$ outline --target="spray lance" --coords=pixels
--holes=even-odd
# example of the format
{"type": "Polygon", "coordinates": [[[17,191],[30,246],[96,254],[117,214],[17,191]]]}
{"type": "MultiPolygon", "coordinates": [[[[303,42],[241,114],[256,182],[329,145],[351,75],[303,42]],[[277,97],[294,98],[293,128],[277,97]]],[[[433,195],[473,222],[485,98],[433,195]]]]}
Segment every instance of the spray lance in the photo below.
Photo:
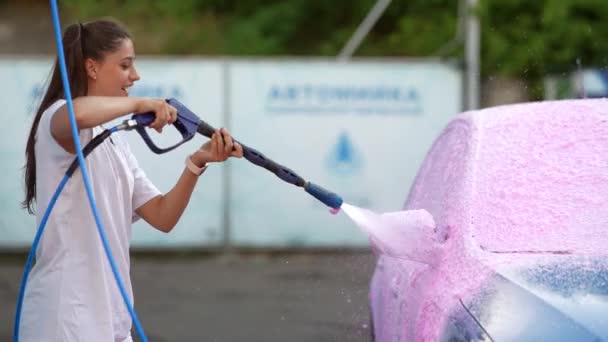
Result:
{"type": "MultiPolygon", "coordinates": [[[[154,113],[146,113],[133,115],[132,119],[138,124],[132,126],[141,136],[148,147],[155,153],[160,154],[168,152],[174,149],[193,138],[197,132],[206,137],[210,138],[216,129],[202,120],[185,106],[176,99],[172,98],[165,101],[177,109],[177,118],[173,125],[181,135],[182,140],[171,146],[164,148],[156,146],[146,131],[146,127],[150,125],[155,119],[154,113]]],[[[264,168],[273,173],[282,180],[286,182],[302,188],[309,194],[335,211],[339,210],[343,202],[342,198],[336,194],[325,189],[311,182],[307,181],[290,169],[273,161],[258,151],[242,143],[235,140],[242,146],[244,158],[254,164],[264,168]]]]}

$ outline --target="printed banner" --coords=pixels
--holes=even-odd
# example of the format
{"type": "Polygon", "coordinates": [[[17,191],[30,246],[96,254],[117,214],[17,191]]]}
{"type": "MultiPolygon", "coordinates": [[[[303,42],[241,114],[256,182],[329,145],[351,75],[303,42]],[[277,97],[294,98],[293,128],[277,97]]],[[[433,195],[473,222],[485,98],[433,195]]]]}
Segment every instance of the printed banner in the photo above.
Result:
{"type": "MultiPolygon", "coordinates": [[[[461,78],[459,70],[437,63],[383,63],[286,62],[238,62],[230,64],[230,110],[233,134],[241,141],[258,150],[273,160],[290,168],[304,178],[341,195],[345,202],[381,212],[401,210],[419,166],[433,141],[451,118],[461,111],[461,78]]],[[[322,204],[299,188],[284,182],[264,169],[245,163],[233,163],[231,169],[230,217],[232,244],[250,246],[367,246],[367,238],[343,214],[332,216],[322,204]]]]}

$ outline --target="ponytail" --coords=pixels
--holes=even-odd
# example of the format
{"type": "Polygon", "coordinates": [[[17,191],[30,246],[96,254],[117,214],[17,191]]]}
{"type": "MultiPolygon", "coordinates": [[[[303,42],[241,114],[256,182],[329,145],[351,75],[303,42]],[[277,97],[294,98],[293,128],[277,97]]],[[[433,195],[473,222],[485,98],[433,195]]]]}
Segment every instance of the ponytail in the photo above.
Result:
{"type": "MultiPolygon", "coordinates": [[[[78,23],[69,25],[64,31],[62,39],[67,74],[72,98],[86,96],[88,92],[88,79],[85,68],[85,59],[90,58],[101,62],[106,53],[114,51],[119,47],[122,40],[130,37],[128,33],[122,26],[115,22],[107,20],[99,20],[85,24],[78,23]]],[[[37,110],[28,136],[25,153],[26,157],[26,163],[24,167],[25,198],[21,204],[30,214],[34,214],[34,205],[36,194],[36,165],[35,150],[36,134],[42,114],[50,105],[60,99],[65,99],[65,95],[58,60],[56,58],[48,87],[37,110]]]]}

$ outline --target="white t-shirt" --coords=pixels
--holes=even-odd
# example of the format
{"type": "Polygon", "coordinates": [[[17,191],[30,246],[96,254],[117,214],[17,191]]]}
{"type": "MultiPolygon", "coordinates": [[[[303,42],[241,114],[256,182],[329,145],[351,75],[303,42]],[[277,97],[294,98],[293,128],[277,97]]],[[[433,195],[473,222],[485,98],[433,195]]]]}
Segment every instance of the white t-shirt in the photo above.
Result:
{"type": "MultiPolygon", "coordinates": [[[[23,305],[19,340],[23,342],[130,342],[131,317],[123,301],[102,245],[86,192],[81,172],[79,168],[65,186],[49,218],[36,253],[36,262],[29,276],[23,305]]],[[[130,277],[129,243],[131,236],[131,224],[138,218],[134,211],[161,192],[149,181],[126,144],[117,135],[113,135],[94,150],[86,159],[86,166],[103,227],[122,280],[132,303],[133,299],[130,277]]],[[[53,115],[66,101],[60,100],[53,104],[43,113],[38,127],[35,147],[37,184],[36,205],[37,223],[39,224],[57,187],[75,156],[65,151],[51,135],[50,124],[53,115]]],[[[82,147],[103,130],[101,127],[81,130],[80,136],[82,147]]]]}

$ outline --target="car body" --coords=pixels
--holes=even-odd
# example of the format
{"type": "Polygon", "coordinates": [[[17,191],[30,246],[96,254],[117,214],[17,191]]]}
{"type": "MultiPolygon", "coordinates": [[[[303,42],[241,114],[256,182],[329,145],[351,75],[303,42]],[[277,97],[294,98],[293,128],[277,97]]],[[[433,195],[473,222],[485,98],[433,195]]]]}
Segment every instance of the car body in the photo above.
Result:
{"type": "Polygon", "coordinates": [[[370,287],[370,302],[374,339],[381,341],[608,341],[608,99],[582,99],[530,103],[502,106],[462,113],[450,122],[433,144],[418,172],[402,212],[377,215],[360,224],[367,228],[378,259],[370,287]]]}

